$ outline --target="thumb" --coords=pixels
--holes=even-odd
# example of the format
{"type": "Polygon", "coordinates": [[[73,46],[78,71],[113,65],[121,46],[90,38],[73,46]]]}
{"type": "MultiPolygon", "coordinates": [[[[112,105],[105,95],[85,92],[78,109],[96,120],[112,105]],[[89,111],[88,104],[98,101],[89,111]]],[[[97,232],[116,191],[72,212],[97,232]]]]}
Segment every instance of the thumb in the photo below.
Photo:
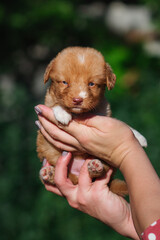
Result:
{"type": "Polygon", "coordinates": [[[71,160],[72,156],[70,152],[65,152],[64,150],[62,154],[59,158],[56,163],[55,170],[55,181],[59,183],[60,183],[66,180],[67,178],[68,167],[69,163],[71,160]]]}
{"type": "Polygon", "coordinates": [[[113,170],[114,169],[110,168],[105,175],[106,176],[100,177],[102,178],[97,178],[95,182],[94,183],[94,187],[96,188],[100,188],[98,189],[102,188],[102,190],[105,186],[105,189],[109,182],[110,182],[113,171],[113,170]]]}

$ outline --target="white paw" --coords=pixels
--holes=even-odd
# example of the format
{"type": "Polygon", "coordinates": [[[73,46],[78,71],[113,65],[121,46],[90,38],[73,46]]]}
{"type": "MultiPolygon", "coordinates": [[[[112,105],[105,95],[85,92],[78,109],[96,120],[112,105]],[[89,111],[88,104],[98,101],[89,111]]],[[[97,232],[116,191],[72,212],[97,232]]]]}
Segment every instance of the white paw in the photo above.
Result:
{"type": "Polygon", "coordinates": [[[64,125],[68,125],[69,123],[72,119],[72,115],[70,114],[64,109],[60,106],[56,106],[52,108],[54,113],[54,115],[57,121],[64,125]]]}
{"type": "Polygon", "coordinates": [[[147,147],[147,142],[146,138],[142,135],[136,130],[130,127],[130,128],[137,139],[141,145],[143,147],[147,147]]]}

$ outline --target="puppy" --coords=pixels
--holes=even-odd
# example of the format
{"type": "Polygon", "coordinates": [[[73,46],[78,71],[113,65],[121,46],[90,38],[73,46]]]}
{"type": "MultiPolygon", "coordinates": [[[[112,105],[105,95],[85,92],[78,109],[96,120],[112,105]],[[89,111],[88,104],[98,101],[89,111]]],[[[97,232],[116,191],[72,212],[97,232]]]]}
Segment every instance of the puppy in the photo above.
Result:
{"type": "MultiPolygon", "coordinates": [[[[54,115],[58,122],[64,125],[68,125],[74,114],[74,117],[83,115],[86,113],[96,114],[104,116],[111,116],[110,106],[104,96],[106,85],[109,91],[114,87],[116,81],[116,77],[109,64],[105,62],[104,58],[101,53],[96,50],[91,48],[75,47],[69,47],[60,52],[49,64],[44,75],[44,84],[51,78],[51,84],[47,92],[45,99],[45,105],[53,109],[54,115]]],[[[42,182],[47,182],[54,185],[54,169],[57,160],[63,151],[54,147],[43,137],[39,130],[37,140],[37,150],[40,160],[46,159],[52,165],[41,169],[40,176],[42,182]]],[[[73,154],[73,159],[69,169],[68,176],[74,184],[78,184],[78,178],[79,170],[86,158],[90,157],[91,159],[88,165],[89,176],[93,179],[97,177],[101,177],[110,167],[109,165],[102,161],[91,156],[78,152],[73,154]]],[[[109,185],[111,191],[121,196],[127,195],[127,187],[125,182],[117,179],[110,181],[109,185]]],[[[146,141],[144,137],[136,131],[132,129],[142,145],[146,145],[146,141]]]]}

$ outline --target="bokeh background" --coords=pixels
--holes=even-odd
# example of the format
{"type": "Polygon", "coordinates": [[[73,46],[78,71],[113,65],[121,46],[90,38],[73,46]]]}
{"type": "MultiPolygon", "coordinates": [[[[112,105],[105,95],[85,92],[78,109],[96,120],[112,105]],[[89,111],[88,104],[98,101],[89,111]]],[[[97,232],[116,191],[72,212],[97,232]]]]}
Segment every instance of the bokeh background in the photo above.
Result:
{"type": "Polygon", "coordinates": [[[148,139],[148,147],[146,151],[156,170],[160,176],[160,2],[149,0],[108,1],[76,0],[22,0],[0,0],[0,7],[0,138],[0,240],[42,240],[46,239],[65,240],[77,240],[126,239],[101,222],[71,208],[65,200],[53,194],[46,191],[40,181],[38,176],[41,165],[36,155],[36,137],[37,131],[34,122],[37,118],[34,109],[35,105],[43,102],[46,86],[43,85],[43,74],[48,63],[59,51],[68,46],[88,46],[93,47],[102,52],[107,62],[109,62],[117,76],[117,82],[115,88],[110,92],[106,92],[106,96],[111,103],[114,117],[122,120],[141,132],[148,139]]]}

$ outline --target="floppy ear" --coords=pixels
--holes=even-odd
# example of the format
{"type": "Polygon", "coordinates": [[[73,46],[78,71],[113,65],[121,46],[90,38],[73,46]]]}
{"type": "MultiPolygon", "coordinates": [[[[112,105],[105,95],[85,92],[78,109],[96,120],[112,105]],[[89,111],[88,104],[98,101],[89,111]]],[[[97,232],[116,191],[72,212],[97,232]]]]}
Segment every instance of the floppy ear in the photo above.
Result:
{"type": "Polygon", "coordinates": [[[48,65],[45,71],[44,76],[44,83],[46,83],[49,79],[51,71],[53,71],[54,65],[54,58],[48,65]]]}
{"type": "Polygon", "coordinates": [[[106,83],[108,90],[112,90],[115,84],[116,80],[116,76],[113,72],[112,69],[108,63],[106,63],[106,83]]]}

